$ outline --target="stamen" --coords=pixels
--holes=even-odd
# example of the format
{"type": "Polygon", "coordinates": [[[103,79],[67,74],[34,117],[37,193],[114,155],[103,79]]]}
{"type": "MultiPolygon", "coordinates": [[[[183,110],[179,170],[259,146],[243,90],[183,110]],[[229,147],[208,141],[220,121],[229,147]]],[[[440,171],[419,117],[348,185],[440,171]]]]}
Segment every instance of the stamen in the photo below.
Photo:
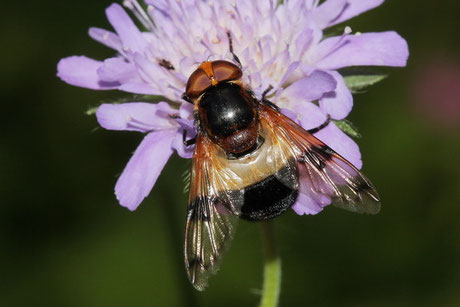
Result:
{"type": "Polygon", "coordinates": [[[307,6],[307,10],[312,10],[316,8],[319,4],[319,0],[312,0],[306,3],[307,6]]]}
{"type": "MultiPolygon", "coordinates": [[[[150,16],[149,16],[138,2],[137,0],[125,0],[124,2],[123,0],[123,5],[131,11],[142,24],[145,28],[151,31],[153,31],[156,27],[154,22],[150,16]]],[[[150,10],[149,6],[147,9],[150,10]]]]}
{"type": "Polygon", "coordinates": [[[103,29],[92,27],[94,28],[90,28],[89,33],[90,37],[99,42],[119,52],[123,57],[127,58],[127,55],[122,48],[122,44],[119,37],[114,33],[103,29]]]}
{"type": "Polygon", "coordinates": [[[291,64],[290,65],[286,71],[284,75],[281,79],[277,87],[277,89],[275,92],[275,97],[277,97],[281,94],[283,90],[283,86],[294,71],[299,67],[300,63],[301,62],[296,61],[291,64]]]}
{"type": "Polygon", "coordinates": [[[151,18],[153,22],[153,17],[150,17],[154,9],[154,6],[152,5],[148,5],[147,8],[147,13],[149,14],[150,20],[151,18]]]}
{"type": "Polygon", "coordinates": [[[347,43],[346,38],[351,32],[352,34],[352,29],[348,26],[346,26],[342,35],[335,44],[331,48],[327,53],[322,56],[320,60],[321,60],[330,55],[342,47],[347,43]]]}
{"type": "Polygon", "coordinates": [[[178,93],[182,94],[183,90],[184,89],[180,89],[170,84],[166,87],[178,93]]]}

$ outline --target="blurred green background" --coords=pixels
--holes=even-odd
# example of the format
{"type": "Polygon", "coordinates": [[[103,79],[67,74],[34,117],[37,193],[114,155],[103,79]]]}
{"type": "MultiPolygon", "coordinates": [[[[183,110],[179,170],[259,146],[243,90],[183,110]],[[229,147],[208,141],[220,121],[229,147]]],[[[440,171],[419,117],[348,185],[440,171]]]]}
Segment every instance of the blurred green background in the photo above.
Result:
{"type": "MultiPolygon", "coordinates": [[[[219,273],[211,279],[211,286],[203,293],[196,292],[188,283],[183,265],[182,245],[186,202],[181,175],[190,163],[175,156],[167,165],[152,193],[134,213],[117,205],[113,192],[115,181],[142,137],[139,133],[105,131],[98,128],[95,118],[85,115],[86,109],[105,99],[119,97],[117,92],[97,92],[69,86],[56,78],[56,64],[61,57],[83,54],[100,59],[112,55],[112,51],[93,41],[86,34],[90,26],[110,28],[103,11],[112,1],[8,1],[2,4],[0,35],[2,42],[1,95],[3,115],[0,121],[0,306],[256,306],[261,285],[263,260],[258,224],[240,222],[237,235],[219,273]]],[[[348,23],[355,30],[360,32],[395,30],[407,39],[412,52],[406,69],[393,69],[391,77],[355,98],[355,106],[350,118],[364,136],[358,140],[363,155],[365,172],[377,187],[382,199],[382,212],[376,216],[355,215],[332,207],[317,216],[298,216],[291,211],[276,220],[277,232],[283,260],[283,285],[280,306],[460,306],[460,112],[460,33],[460,1],[390,1],[348,23]]]]}

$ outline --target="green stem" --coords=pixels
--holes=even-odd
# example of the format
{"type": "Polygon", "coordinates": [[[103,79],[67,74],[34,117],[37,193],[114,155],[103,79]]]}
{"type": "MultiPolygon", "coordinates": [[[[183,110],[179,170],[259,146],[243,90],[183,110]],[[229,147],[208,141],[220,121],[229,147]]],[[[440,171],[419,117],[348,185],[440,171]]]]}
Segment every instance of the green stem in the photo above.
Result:
{"type": "Polygon", "coordinates": [[[273,221],[265,221],[261,223],[262,240],[264,247],[265,262],[264,269],[264,278],[261,302],[259,307],[277,307],[279,298],[281,281],[281,260],[276,245],[273,225],[273,221]]]}

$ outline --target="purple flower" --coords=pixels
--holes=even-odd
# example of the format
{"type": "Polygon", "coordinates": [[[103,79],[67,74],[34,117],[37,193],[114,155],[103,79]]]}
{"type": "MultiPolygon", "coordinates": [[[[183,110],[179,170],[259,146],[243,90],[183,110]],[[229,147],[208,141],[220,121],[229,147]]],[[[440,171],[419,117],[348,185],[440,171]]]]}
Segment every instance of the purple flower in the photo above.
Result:
{"type": "MultiPolygon", "coordinates": [[[[113,4],[107,8],[106,14],[116,33],[98,28],[90,28],[89,35],[97,41],[115,50],[117,55],[101,62],[82,56],[74,56],[62,59],[58,65],[58,76],[69,84],[99,90],[116,89],[132,93],[163,96],[168,103],[149,104],[140,102],[100,106],[96,115],[101,126],[107,129],[140,131],[146,135],[117,182],[115,192],[121,204],[133,211],[149,193],[162,169],[175,149],[182,158],[192,157],[193,148],[186,148],[182,143],[182,133],[185,129],[190,137],[195,133],[190,105],[181,99],[188,78],[200,62],[207,60],[227,59],[231,61],[227,32],[232,36],[234,49],[243,64],[243,80],[259,95],[270,86],[274,87],[268,98],[284,109],[307,130],[323,123],[328,116],[335,120],[344,119],[352,109],[353,99],[338,69],[356,65],[405,66],[408,56],[406,41],[394,32],[353,34],[347,26],[341,36],[323,38],[323,30],[380,5],[384,0],[328,0],[319,5],[319,0],[290,0],[278,5],[278,0],[255,1],[239,0],[216,0],[212,1],[186,0],[146,0],[147,10],[142,9],[137,1],[123,1],[125,5],[146,28],[141,32],[120,4],[113,4]]],[[[362,166],[358,145],[332,122],[315,135],[357,167],[362,166]]],[[[299,214],[315,214],[328,204],[300,198],[293,208],[299,214]]]]}

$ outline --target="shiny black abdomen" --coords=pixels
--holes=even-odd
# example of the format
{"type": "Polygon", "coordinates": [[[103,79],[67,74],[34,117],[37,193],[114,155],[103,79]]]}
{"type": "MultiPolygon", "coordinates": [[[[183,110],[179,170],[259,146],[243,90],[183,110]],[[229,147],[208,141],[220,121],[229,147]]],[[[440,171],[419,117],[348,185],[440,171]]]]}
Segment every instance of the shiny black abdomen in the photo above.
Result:
{"type": "Polygon", "coordinates": [[[240,217],[246,220],[257,221],[269,219],[278,216],[292,206],[295,202],[298,196],[298,185],[297,178],[293,176],[291,168],[286,167],[275,174],[271,175],[259,182],[253,184],[244,188],[244,202],[241,210],[240,217]],[[279,180],[280,176],[284,177],[285,182],[284,183],[279,180]]]}
{"type": "Polygon", "coordinates": [[[253,123],[256,118],[256,110],[253,104],[252,97],[246,93],[242,87],[236,84],[227,82],[223,82],[207,89],[200,100],[199,106],[200,110],[200,117],[202,124],[211,135],[215,137],[224,137],[229,136],[240,130],[246,129],[253,123]]]}

